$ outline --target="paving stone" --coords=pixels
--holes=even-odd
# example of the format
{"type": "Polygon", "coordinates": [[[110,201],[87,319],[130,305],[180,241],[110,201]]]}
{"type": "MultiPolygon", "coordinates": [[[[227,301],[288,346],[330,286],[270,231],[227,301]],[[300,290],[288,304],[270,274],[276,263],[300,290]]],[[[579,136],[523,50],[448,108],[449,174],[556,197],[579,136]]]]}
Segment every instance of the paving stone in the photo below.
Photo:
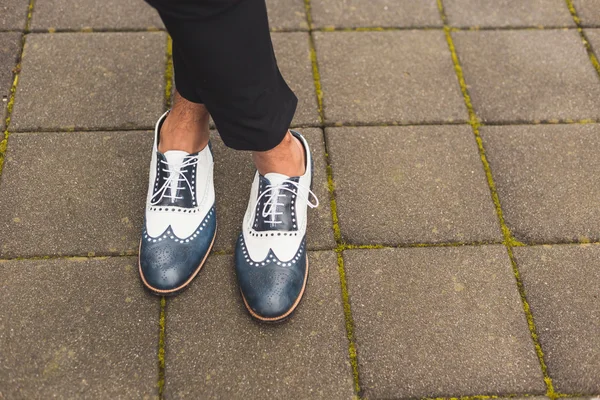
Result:
{"type": "Polygon", "coordinates": [[[324,111],[328,123],[404,123],[466,120],[467,113],[444,35],[442,31],[386,31],[382,32],[319,32],[315,34],[321,81],[324,94],[324,111]]]}
{"type": "Polygon", "coordinates": [[[301,398],[350,399],[353,395],[353,381],[348,359],[348,350],[335,252],[309,252],[310,280],[305,297],[292,318],[283,324],[273,325],[260,324],[251,320],[242,302],[235,280],[232,256],[211,256],[197,279],[187,291],[169,301],[167,308],[168,331],[166,344],[167,370],[165,386],[165,398],[261,398],[278,399],[301,398]]]}
{"type": "Polygon", "coordinates": [[[311,6],[313,22],[316,28],[329,27],[347,27],[351,28],[358,27],[440,27],[442,23],[437,5],[435,0],[415,1],[407,0],[311,0],[311,6]]]}
{"type": "Polygon", "coordinates": [[[78,33],[32,34],[27,37],[21,74],[17,91],[11,129],[24,131],[42,129],[47,130],[73,128],[83,128],[99,130],[110,128],[152,128],[164,107],[166,36],[165,32],[138,32],[134,33],[78,33]]]}
{"type": "Polygon", "coordinates": [[[543,243],[600,240],[600,216],[597,211],[600,194],[600,162],[597,156],[600,151],[600,125],[573,125],[552,125],[484,127],[481,132],[506,222],[515,237],[521,241],[543,243]]]}
{"type": "Polygon", "coordinates": [[[590,396],[582,396],[580,397],[565,397],[562,399],[567,400],[598,400],[599,397],[597,396],[594,397],[590,396]]]}
{"type": "MultiPolygon", "coordinates": [[[[549,397],[541,396],[524,396],[522,397],[500,397],[496,399],[501,400],[510,400],[508,399],[517,400],[550,400],[550,398],[549,397]]],[[[585,400],[581,398],[580,398],[577,400],[585,400]]]]}
{"type": "Polygon", "coordinates": [[[600,284],[600,245],[556,245],[515,248],[514,252],[524,284],[527,297],[534,319],[550,377],[553,379],[554,389],[561,393],[580,393],[585,394],[600,393],[600,308],[598,297],[598,288],[600,284]]]}
{"type": "Polygon", "coordinates": [[[594,119],[600,117],[600,104],[597,100],[600,95],[600,82],[584,48],[577,30],[521,30],[519,31],[496,31],[458,32],[452,33],[476,113],[486,122],[515,122],[560,119],[594,119]]]}
{"type": "MultiPolygon", "coordinates": [[[[32,19],[32,28],[36,30],[61,29],[81,29],[85,28],[100,29],[164,29],[161,19],[154,9],[142,0],[127,1],[121,0],[108,0],[100,3],[90,0],[73,4],[65,0],[37,0],[35,6],[35,12],[32,19]]],[[[270,27],[274,30],[308,30],[303,0],[267,0],[270,27]]]]}
{"type": "Polygon", "coordinates": [[[600,26],[600,0],[573,0],[574,5],[577,13],[581,20],[582,25],[587,26],[600,26]]]}
{"type": "Polygon", "coordinates": [[[594,52],[597,57],[600,55],[600,29],[585,29],[585,34],[591,45],[594,52]]]}
{"type": "Polygon", "coordinates": [[[266,1],[268,12],[270,29],[274,30],[308,30],[304,1],[302,0],[268,0],[266,1]]]}
{"type": "Polygon", "coordinates": [[[298,32],[284,33],[272,33],[271,35],[278,64],[282,74],[288,84],[298,98],[298,104],[295,117],[291,124],[296,126],[301,125],[319,125],[319,118],[318,109],[312,72],[312,66],[310,56],[308,33],[298,32]]]}
{"type": "MultiPolygon", "coordinates": [[[[16,133],[11,136],[0,189],[0,228],[5,234],[0,237],[0,255],[6,257],[55,255],[120,254],[132,254],[137,252],[147,185],[147,168],[152,142],[151,132],[128,132],[56,133],[16,133]],[[61,165],[57,168],[52,149],[61,149],[61,165]],[[57,172],[52,174],[43,173],[50,170],[57,172]]],[[[227,149],[216,135],[213,139],[216,165],[215,177],[219,222],[215,250],[233,251],[247,204],[247,198],[255,171],[249,154],[227,149]]],[[[309,212],[308,249],[331,249],[335,247],[333,236],[322,133],[318,128],[301,130],[311,144],[315,165],[313,190],[321,201],[320,207],[309,212]]]]}
{"type": "Polygon", "coordinates": [[[10,1],[5,1],[0,4],[0,30],[24,30],[26,24],[29,4],[29,0],[8,0],[10,1]]]}
{"type": "Polygon", "coordinates": [[[21,33],[14,33],[8,32],[6,33],[0,33],[0,96],[2,100],[0,107],[0,130],[4,131],[7,107],[13,82],[13,71],[17,64],[17,61],[21,47],[21,33]]]}
{"type": "MultiPolygon", "coordinates": [[[[215,160],[215,187],[217,199],[218,229],[214,250],[233,251],[238,236],[241,231],[242,221],[247,207],[249,194],[255,171],[250,155],[246,152],[240,152],[227,148],[219,138],[213,137],[213,145],[215,160]]],[[[314,160],[313,190],[320,201],[319,208],[309,210],[307,245],[309,249],[333,249],[336,245],[333,236],[332,223],[326,172],[325,153],[322,130],[314,128],[308,128],[299,130],[308,140],[314,160]]]]}
{"type": "Polygon", "coordinates": [[[150,132],[124,132],[48,133],[14,133],[10,136],[0,189],[0,256],[9,258],[54,255],[86,255],[93,251],[97,255],[127,253],[137,253],[148,180],[148,170],[152,139],[150,132]]]}
{"type": "Polygon", "coordinates": [[[445,11],[450,25],[458,27],[536,27],[540,26],[551,27],[571,27],[575,25],[565,0],[537,0],[525,2],[518,0],[444,0],[445,11]]]}
{"type": "Polygon", "coordinates": [[[157,12],[143,0],[105,0],[100,2],[93,0],[80,0],[76,2],[68,0],[36,0],[34,12],[32,16],[32,30],[43,30],[68,29],[76,30],[89,28],[96,29],[165,29],[157,12]]]}
{"type": "Polygon", "coordinates": [[[109,258],[105,259],[74,259],[7,261],[0,262],[2,278],[0,322],[0,363],[1,395],[7,399],[33,399],[66,398],[157,399],[157,360],[159,299],[143,291],[137,275],[136,260],[131,258],[109,258]]]}
{"type": "Polygon", "coordinates": [[[367,398],[407,398],[509,393],[520,394],[544,394],[546,390],[540,366],[529,331],[507,251],[502,245],[490,246],[442,247],[344,251],[344,259],[354,321],[362,390],[367,398]]]}
{"type": "Polygon", "coordinates": [[[334,179],[338,216],[343,239],[354,244],[377,244],[396,245],[402,243],[492,241],[501,241],[501,234],[495,210],[474,137],[468,126],[367,127],[355,128],[328,128],[326,132],[334,179]]]}

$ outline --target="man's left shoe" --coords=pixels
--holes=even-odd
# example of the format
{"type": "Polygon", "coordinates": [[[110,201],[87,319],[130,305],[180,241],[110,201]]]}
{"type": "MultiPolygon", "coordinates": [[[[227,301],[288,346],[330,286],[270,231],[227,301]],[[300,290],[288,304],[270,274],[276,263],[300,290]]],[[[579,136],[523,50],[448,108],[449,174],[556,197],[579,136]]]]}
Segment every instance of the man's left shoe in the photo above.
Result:
{"type": "Polygon", "coordinates": [[[235,265],[237,278],[245,306],[253,317],[263,322],[278,322],[287,318],[297,307],[304,293],[308,276],[308,260],[306,252],[307,207],[318,207],[318,200],[310,189],[312,178],[312,160],[308,144],[298,132],[290,131],[303,145],[306,157],[306,170],[302,176],[290,177],[276,173],[267,173],[264,177],[257,172],[251,190],[250,199],[243,223],[242,231],[237,242],[235,254],[235,265]],[[311,195],[315,200],[314,204],[308,200],[311,195]]]}

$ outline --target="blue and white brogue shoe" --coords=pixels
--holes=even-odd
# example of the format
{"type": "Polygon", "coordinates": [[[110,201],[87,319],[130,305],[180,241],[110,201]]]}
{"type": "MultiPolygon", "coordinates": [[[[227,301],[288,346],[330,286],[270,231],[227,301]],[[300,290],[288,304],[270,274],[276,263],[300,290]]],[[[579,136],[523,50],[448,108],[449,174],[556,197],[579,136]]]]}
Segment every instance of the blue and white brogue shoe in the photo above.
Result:
{"type": "Polygon", "coordinates": [[[276,173],[269,173],[262,177],[257,170],[251,189],[250,199],[243,223],[243,228],[238,240],[235,253],[235,263],[236,273],[243,300],[247,309],[254,318],[267,322],[278,322],[288,317],[298,305],[304,293],[308,276],[308,260],[306,252],[307,209],[317,207],[319,201],[310,189],[312,178],[312,160],[307,142],[298,132],[291,132],[303,144],[306,156],[306,170],[303,176],[290,177],[276,173]],[[311,195],[315,203],[309,202],[311,195]]]}
{"type": "Polygon", "coordinates": [[[144,224],[139,253],[139,272],[144,285],[157,294],[166,295],[175,293],[188,285],[201,269],[213,245],[216,232],[215,198],[213,180],[213,158],[210,143],[200,152],[191,154],[177,150],[167,151],[163,154],[158,151],[159,132],[167,114],[166,112],[158,121],[155,131],[155,138],[149,176],[149,185],[146,203],[144,224]]]}

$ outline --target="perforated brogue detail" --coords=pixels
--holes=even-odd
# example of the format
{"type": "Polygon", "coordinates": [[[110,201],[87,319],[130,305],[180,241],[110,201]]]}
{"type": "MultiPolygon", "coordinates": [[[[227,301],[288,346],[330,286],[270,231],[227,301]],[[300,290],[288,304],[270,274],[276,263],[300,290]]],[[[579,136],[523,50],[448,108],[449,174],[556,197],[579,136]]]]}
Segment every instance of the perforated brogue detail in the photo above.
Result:
{"type": "Polygon", "coordinates": [[[180,238],[174,235],[169,227],[162,235],[153,238],[144,231],[140,252],[140,266],[146,282],[154,288],[161,290],[167,290],[181,286],[194,274],[208,253],[216,230],[216,215],[214,206],[193,234],[186,238],[180,238]]]}
{"type": "Polygon", "coordinates": [[[246,301],[256,315],[266,318],[275,318],[284,314],[290,310],[301,294],[305,283],[307,264],[306,260],[305,241],[304,239],[296,255],[290,260],[284,262],[278,259],[272,252],[263,260],[252,260],[245,251],[244,238],[240,235],[237,246],[236,257],[236,272],[240,288],[246,301]]]}

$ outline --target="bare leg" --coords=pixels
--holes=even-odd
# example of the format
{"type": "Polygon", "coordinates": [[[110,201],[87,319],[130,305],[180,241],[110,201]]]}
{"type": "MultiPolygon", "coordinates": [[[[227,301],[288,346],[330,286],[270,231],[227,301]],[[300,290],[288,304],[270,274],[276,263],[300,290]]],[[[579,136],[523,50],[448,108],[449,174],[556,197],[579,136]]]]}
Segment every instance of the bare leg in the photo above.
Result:
{"type": "Polygon", "coordinates": [[[201,151],[208,144],[209,138],[209,123],[210,115],[204,105],[191,102],[185,99],[175,91],[174,104],[161,129],[158,150],[163,153],[169,150],[181,150],[190,153],[195,153],[201,151]]]}
{"type": "MultiPolygon", "coordinates": [[[[209,121],[210,115],[203,104],[194,103],[185,99],[176,92],[173,107],[162,126],[160,134],[159,151],[163,153],[169,150],[181,150],[191,153],[200,152],[209,142],[209,121]]],[[[260,152],[253,152],[252,157],[258,171],[263,175],[274,172],[289,176],[299,176],[305,173],[305,156],[302,144],[288,132],[281,143],[271,150],[260,152]]]]}
{"type": "Polygon", "coordinates": [[[252,157],[258,171],[262,175],[273,172],[279,173],[290,177],[303,175],[305,172],[305,157],[303,144],[288,131],[286,135],[280,144],[271,150],[260,152],[253,152],[252,157]]]}

